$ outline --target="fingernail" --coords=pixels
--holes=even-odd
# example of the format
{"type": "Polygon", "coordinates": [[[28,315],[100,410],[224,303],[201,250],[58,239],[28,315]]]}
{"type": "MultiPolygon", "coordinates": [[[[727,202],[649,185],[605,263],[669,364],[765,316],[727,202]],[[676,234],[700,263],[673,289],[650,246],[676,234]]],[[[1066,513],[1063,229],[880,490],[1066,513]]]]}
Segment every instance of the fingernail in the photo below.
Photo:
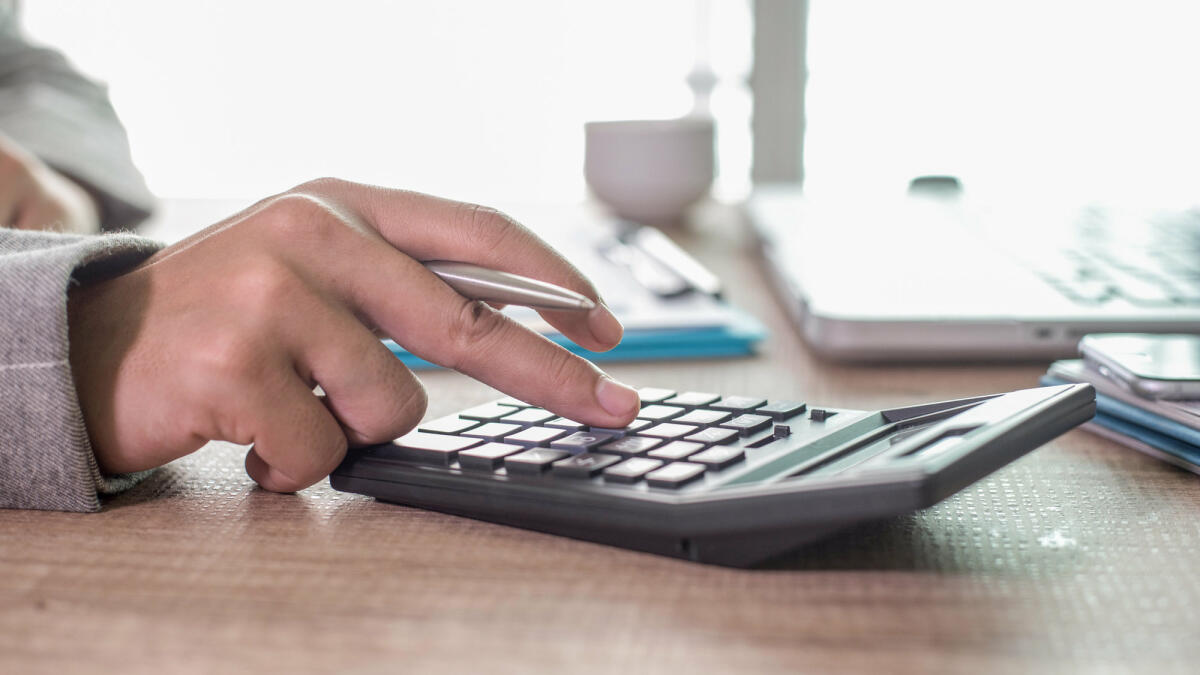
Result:
{"type": "Polygon", "coordinates": [[[611,415],[623,418],[635,414],[640,403],[638,393],[632,388],[616,381],[604,374],[599,380],[596,389],[596,397],[601,407],[611,415]]]}
{"type": "Polygon", "coordinates": [[[601,301],[589,312],[588,321],[589,330],[597,341],[606,345],[614,345],[621,341],[623,334],[623,327],[620,322],[601,301]]]}

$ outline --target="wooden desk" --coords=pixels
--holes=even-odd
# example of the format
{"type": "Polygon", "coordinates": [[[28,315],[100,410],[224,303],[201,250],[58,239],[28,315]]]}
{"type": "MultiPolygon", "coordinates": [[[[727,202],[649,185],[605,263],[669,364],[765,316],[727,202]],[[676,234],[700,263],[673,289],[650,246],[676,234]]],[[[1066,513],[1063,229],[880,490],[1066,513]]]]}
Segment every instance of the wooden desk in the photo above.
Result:
{"type": "MultiPolygon", "coordinates": [[[[215,445],[170,466],[94,515],[0,511],[0,672],[79,670],[213,672],[259,669],[299,671],[570,672],[1185,672],[1200,662],[1200,502],[1198,478],[1076,430],[927,512],[854,528],[763,570],[745,571],[710,567],[386,504],[316,486],[292,497],[256,490],[242,470],[242,450],[215,445]]],[[[790,397],[849,407],[880,407],[1033,386],[1044,366],[848,367],[817,362],[789,330],[750,257],[741,231],[709,222],[689,244],[730,283],[731,297],[766,320],[773,332],[758,358],[735,360],[616,365],[610,371],[631,383],[790,397]]],[[[453,372],[424,374],[434,416],[489,399],[492,391],[453,372]]]]}

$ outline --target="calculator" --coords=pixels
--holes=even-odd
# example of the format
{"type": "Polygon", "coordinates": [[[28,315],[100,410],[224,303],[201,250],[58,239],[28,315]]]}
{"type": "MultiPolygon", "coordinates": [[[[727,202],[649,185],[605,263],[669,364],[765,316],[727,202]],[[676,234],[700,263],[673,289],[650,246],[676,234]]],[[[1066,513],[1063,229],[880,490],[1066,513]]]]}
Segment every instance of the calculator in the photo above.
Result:
{"type": "Polygon", "coordinates": [[[351,450],[329,479],[333,488],[386,501],[700,562],[739,567],[752,566],[850,525],[908,513],[932,505],[1094,416],[1095,392],[1089,384],[1071,384],[874,411],[824,407],[797,401],[658,388],[640,388],[642,407],[635,422],[624,428],[590,427],[508,397],[422,423],[413,431],[389,443],[351,450]]]}

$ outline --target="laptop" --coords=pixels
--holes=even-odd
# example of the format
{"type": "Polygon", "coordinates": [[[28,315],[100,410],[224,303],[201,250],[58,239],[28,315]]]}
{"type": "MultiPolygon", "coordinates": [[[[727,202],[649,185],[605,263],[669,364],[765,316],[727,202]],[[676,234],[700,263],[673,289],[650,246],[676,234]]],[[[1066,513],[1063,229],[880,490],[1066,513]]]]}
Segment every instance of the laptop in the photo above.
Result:
{"type": "Polygon", "coordinates": [[[1200,332],[1200,209],[1161,210],[1017,200],[1003,205],[973,203],[959,191],[919,190],[887,197],[826,197],[803,195],[796,186],[758,187],[746,206],[775,290],[808,344],[824,357],[852,361],[1027,360],[1075,356],[1077,343],[1084,334],[1099,332],[1200,332]]]}

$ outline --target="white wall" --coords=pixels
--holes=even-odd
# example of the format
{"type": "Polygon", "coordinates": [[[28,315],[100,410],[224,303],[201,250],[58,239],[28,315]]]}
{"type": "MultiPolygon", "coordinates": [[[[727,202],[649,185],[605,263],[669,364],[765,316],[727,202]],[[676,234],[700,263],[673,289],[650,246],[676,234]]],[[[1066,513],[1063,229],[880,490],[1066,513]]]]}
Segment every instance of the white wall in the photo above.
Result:
{"type": "Polygon", "coordinates": [[[969,189],[1002,194],[1045,190],[1124,199],[1189,197],[1200,203],[1200,3],[1183,0],[1013,0],[1001,1],[922,0],[814,0],[811,5],[806,188],[902,191],[911,176],[934,172],[959,174],[969,189]]]}
{"type": "MultiPolygon", "coordinates": [[[[82,68],[110,83],[112,96],[129,129],[135,157],[156,193],[171,197],[261,196],[314,176],[334,175],[479,201],[582,198],[582,123],[588,119],[670,117],[687,113],[692,101],[684,80],[694,58],[696,4],[691,0],[562,2],[555,0],[476,0],[387,2],[382,0],[169,2],[157,0],[40,0],[24,3],[29,32],[64,49],[82,68]]],[[[749,16],[744,2],[728,2],[735,16],[749,16]]],[[[728,28],[745,32],[749,23],[728,28]]]]}

